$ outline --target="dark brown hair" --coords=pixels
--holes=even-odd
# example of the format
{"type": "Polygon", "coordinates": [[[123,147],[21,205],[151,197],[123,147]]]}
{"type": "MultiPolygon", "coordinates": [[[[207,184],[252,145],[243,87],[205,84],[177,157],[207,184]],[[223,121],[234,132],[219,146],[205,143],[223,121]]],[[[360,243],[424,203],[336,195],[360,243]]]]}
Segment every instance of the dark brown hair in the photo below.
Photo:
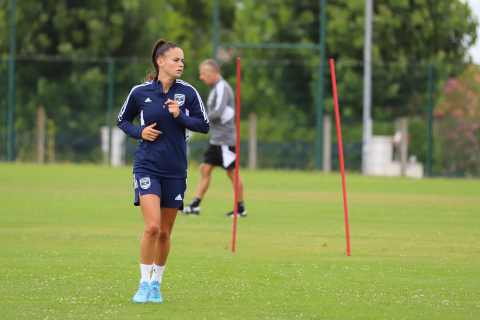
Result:
{"type": "Polygon", "coordinates": [[[161,56],[163,57],[168,50],[175,48],[179,48],[181,47],[177,44],[173,42],[166,42],[165,40],[161,39],[156,42],[156,43],[153,48],[151,57],[151,61],[154,68],[146,78],[146,81],[152,80],[158,77],[159,72],[159,68],[157,62],[158,57],[161,56]]]}

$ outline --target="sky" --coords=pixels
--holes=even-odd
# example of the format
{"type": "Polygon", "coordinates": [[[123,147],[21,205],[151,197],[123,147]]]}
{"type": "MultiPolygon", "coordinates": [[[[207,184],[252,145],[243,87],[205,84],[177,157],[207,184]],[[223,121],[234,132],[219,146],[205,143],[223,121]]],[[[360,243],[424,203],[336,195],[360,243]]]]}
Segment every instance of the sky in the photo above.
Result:
{"type": "MultiPolygon", "coordinates": [[[[474,46],[469,49],[469,52],[472,57],[473,62],[477,64],[480,64],[480,27],[478,27],[477,30],[477,38],[476,43],[474,46]]],[[[460,1],[468,3],[471,8],[472,8],[473,14],[478,17],[480,22],[480,0],[462,0],[460,1]]]]}

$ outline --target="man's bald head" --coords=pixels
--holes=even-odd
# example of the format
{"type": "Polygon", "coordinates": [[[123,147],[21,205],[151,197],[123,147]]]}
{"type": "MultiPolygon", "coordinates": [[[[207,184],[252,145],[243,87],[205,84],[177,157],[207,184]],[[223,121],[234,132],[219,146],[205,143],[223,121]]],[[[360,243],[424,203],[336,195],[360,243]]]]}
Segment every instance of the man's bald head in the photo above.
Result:
{"type": "Polygon", "coordinates": [[[212,85],[216,83],[217,81],[221,79],[220,70],[219,64],[213,59],[207,59],[202,62],[199,67],[200,77],[201,80],[207,85],[212,85]]]}
{"type": "Polygon", "coordinates": [[[213,70],[217,73],[220,74],[220,67],[218,63],[213,59],[206,59],[200,64],[199,68],[202,68],[202,66],[205,66],[213,70]]]}

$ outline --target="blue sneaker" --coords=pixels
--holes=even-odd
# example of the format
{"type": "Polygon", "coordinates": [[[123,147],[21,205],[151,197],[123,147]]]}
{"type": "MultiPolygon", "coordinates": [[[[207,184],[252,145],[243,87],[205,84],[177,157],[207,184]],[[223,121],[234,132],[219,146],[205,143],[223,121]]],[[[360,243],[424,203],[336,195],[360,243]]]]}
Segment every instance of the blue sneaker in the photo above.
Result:
{"type": "Polygon", "coordinates": [[[148,301],[153,302],[160,303],[158,302],[163,302],[163,299],[160,292],[160,286],[161,284],[157,281],[152,281],[150,284],[150,290],[148,298],[148,301]]]}
{"type": "Polygon", "coordinates": [[[137,289],[137,291],[134,297],[133,298],[133,302],[136,303],[147,303],[150,289],[149,283],[146,281],[142,281],[144,282],[141,282],[137,289]]]}

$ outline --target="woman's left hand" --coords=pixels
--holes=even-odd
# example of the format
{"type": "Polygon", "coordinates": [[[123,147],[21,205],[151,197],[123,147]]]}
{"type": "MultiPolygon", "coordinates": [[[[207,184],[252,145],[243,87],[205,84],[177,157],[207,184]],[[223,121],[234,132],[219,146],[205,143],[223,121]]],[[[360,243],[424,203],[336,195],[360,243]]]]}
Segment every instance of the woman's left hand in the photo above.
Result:
{"type": "Polygon", "coordinates": [[[180,113],[180,109],[178,103],[170,99],[168,99],[165,104],[167,104],[169,109],[169,111],[174,117],[175,119],[180,113]]]}

